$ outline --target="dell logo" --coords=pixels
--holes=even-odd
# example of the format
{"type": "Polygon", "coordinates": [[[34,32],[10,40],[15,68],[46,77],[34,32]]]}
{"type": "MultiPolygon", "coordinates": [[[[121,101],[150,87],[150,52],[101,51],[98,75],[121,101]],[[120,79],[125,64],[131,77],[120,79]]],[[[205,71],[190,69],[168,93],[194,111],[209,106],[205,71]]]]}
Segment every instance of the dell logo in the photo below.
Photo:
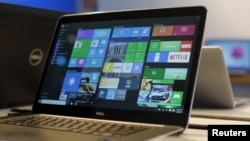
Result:
{"type": "Polygon", "coordinates": [[[43,58],[43,51],[41,49],[37,48],[33,50],[32,50],[29,56],[29,64],[32,66],[38,66],[41,62],[43,58]]]}
{"type": "Polygon", "coordinates": [[[99,116],[105,116],[105,113],[103,112],[96,112],[96,115],[99,116]]]}

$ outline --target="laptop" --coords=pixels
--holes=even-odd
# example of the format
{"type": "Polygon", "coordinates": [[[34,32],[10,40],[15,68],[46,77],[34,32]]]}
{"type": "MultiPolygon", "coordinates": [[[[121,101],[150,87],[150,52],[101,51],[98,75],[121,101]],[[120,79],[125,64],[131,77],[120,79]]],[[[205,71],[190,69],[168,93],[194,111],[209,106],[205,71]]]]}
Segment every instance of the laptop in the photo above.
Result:
{"type": "Polygon", "coordinates": [[[207,10],[202,6],[148,9],[73,14],[65,15],[59,19],[52,42],[51,47],[37,95],[30,115],[7,117],[0,120],[0,139],[18,141],[22,139],[26,141],[33,140],[39,141],[44,140],[50,141],[58,140],[62,141],[75,140],[102,141],[128,141],[149,140],[159,136],[168,136],[182,133],[187,127],[192,107],[193,97],[196,84],[196,79],[207,10]]]}
{"type": "Polygon", "coordinates": [[[223,50],[224,58],[229,75],[234,76],[242,76],[246,75],[250,73],[250,40],[248,39],[207,39],[205,43],[206,46],[221,46],[222,50],[223,50]]]}
{"type": "Polygon", "coordinates": [[[42,73],[48,52],[51,39],[56,22],[59,17],[66,13],[60,12],[28,7],[4,3],[0,3],[0,32],[1,30],[0,39],[0,62],[1,66],[0,81],[0,108],[7,108],[15,106],[30,105],[33,103],[42,73]]]}
{"type": "Polygon", "coordinates": [[[233,92],[229,75],[227,67],[224,58],[223,50],[221,46],[203,46],[202,49],[200,64],[196,89],[195,95],[194,102],[193,104],[194,108],[233,108],[239,105],[244,104],[245,100],[244,99],[239,97],[235,97],[234,93],[233,92]]]}

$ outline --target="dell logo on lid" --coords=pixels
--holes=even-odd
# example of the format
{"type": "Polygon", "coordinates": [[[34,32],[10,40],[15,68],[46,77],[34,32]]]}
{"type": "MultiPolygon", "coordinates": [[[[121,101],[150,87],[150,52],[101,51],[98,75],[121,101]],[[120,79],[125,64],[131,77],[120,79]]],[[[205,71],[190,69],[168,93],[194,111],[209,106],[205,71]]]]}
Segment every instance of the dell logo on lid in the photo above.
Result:
{"type": "Polygon", "coordinates": [[[38,66],[41,62],[43,58],[43,51],[41,49],[37,48],[33,50],[32,50],[29,56],[29,64],[32,66],[38,66]]]}

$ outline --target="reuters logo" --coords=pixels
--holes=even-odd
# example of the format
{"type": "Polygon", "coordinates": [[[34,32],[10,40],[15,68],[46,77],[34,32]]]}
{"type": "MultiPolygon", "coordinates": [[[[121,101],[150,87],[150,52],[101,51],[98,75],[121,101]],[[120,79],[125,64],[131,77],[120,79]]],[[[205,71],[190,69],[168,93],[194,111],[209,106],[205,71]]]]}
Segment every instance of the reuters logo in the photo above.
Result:
{"type": "Polygon", "coordinates": [[[43,51],[41,49],[37,48],[37,49],[32,50],[29,56],[29,64],[32,66],[38,66],[41,62],[43,58],[43,51]]]}

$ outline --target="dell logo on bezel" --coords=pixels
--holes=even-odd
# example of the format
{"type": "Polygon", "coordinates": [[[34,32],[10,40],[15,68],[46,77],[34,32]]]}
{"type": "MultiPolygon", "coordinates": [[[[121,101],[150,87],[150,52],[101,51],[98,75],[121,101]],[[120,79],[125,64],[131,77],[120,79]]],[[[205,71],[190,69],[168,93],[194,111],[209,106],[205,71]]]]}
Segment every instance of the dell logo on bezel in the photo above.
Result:
{"type": "Polygon", "coordinates": [[[105,113],[103,112],[96,112],[96,115],[99,116],[105,116],[105,113]]]}

